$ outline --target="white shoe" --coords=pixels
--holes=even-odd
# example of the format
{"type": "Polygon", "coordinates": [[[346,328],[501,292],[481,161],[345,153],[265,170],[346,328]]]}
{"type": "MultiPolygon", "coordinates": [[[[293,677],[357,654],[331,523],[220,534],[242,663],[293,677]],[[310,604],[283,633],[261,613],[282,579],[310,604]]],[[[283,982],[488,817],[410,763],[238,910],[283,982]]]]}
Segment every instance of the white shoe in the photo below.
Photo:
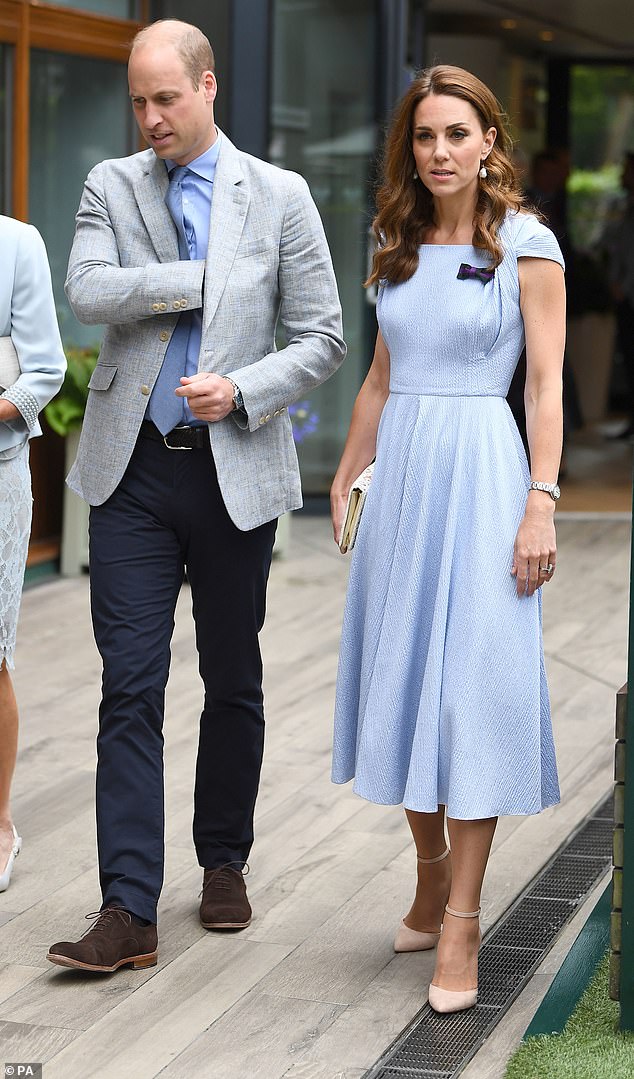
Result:
{"type": "Polygon", "coordinates": [[[0,892],[6,891],[9,886],[14,863],[22,847],[22,841],[13,824],[13,844],[4,871],[0,877],[0,892]]]}
{"type": "Polygon", "coordinates": [[[398,953],[416,951],[430,950],[436,947],[440,938],[440,931],[436,932],[427,932],[414,930],[409,927],[402,921],[394,940],[394,951],[398,953]]]}
{"type": "MultiPolygon", "coordinates": [[[[432,982],[429,987],[429,993],[428,997],[429,1003],[433,1010],[439,1013],[453,1013],[469,1009],[477,1005],[478,993],[477,986],[466,991],[450,991],[437,986],[432,982]]],[[[457,918],[479,918],[480,908],[474,912],[461,912],[453,909],[447,905],[445,909],[447,913],[457,918]]]]}
{"type": "MultiPolygon", "coordinates": [[[[418,931],[411,928],[402,920],[396,934],[393,947],[396,953],[430,950],[436,947],[440,938],[440,930],[431,932],[418,931]]],[[[417,855],[418,862],[422,864],[434,864],[442,861],[449,856],[450,852],[448,846],[441,855],[435,858],[425,859],[417,855]]]]}

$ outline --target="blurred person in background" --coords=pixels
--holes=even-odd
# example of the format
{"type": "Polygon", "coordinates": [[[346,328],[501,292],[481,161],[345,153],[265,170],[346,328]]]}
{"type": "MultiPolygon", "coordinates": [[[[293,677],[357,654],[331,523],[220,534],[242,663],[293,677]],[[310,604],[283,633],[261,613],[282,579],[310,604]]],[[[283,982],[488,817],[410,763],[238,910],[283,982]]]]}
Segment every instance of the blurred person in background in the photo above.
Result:
{"type": "Polygon", "coordinates": [[[625,203],[620,218],[612,222],[606,230],[601,245],[606,255],[608,277],[615,306],[617,330],[617,346],[623,361],[628,387],[628,416],[626,424],[616,437],[624,439],[634,439],[634,152],[628,152],[625,157],[621,177],[621,183],[625,193],[625,203]]]}

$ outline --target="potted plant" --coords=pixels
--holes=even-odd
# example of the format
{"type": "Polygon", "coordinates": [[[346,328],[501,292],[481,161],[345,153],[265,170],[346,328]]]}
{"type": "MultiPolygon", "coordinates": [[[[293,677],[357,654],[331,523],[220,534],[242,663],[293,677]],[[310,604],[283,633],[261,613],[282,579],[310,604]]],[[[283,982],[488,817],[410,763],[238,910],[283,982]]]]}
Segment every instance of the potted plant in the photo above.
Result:
{"type": "MultiPolygon", "coordinates": [[[[81,427],[88,395],[88,384],[99,355],[98,345],[84,348],[70,347],[66,349],[67,369],[63,384],[57,395],[45,408],[45,416],[52,429],[65,439],[65,471],[67,475],[76,457],[81,427]]],[[[78,575],[88,564],[88,505],[65,485],[63,500],[63,512],[60,569],[64,576],[78,575]]]]}

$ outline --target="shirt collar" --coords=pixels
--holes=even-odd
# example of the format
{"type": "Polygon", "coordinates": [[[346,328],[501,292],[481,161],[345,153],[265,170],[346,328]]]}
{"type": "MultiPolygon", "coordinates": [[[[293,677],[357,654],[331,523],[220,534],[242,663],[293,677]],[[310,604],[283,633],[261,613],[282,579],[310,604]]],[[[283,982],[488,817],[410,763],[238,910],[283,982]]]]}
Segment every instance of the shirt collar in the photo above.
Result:
{"type": "MultiPolygon", "coordinates": [[[[206,151],[197,158],[191,161],[187,166],[190,171],[209,182],[213,183],[219,154],[221,146],[222,135],[217,128],[217,138],[213,145],[206,151]]],[[[168,174],[175,168],[177,163],[170,159],[166,159],[165,163],[167,168],[168,174]]]]}

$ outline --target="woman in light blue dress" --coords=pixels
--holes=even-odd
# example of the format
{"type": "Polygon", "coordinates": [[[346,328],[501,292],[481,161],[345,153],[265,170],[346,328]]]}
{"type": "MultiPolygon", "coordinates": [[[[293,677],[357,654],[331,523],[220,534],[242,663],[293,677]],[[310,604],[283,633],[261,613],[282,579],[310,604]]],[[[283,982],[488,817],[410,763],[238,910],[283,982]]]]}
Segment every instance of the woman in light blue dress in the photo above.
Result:
{"type": "MultiPolygon", "coordinates": [[[[18,711],[9,670],[13,669],[17,625],[31,524],[32,503],[29,464],[29,439],[42,434],[38,419],[39,412],[58,390],[62,382],[66,364],[57,322],[49,267],[44,242],[35,227],[0,215],[0,250],[2,254],[0,273],[0,356],[18,356],[19,376],[9,385],[0,384],[0,893],[8,889],[15,860],[20,851],[22,842],[13,822],[10,805],[10,788],[16,759],[18,732],[18,711]]],[[[0,372],[0,378],[4,383],[7,377],[0,372]]]]}
{"type": "Polygon", "coordinates": [[[554,573],[556,558],[554,518],[562,434],[561,377],[565,329],[563,261],[554,235],[522,206],[498,103],[488,88],[465,70],[443,66],[421,73],[401,100],[389,136],[375,228],[379,244],[370,281],[379,283],[377,342],[372,366],[355,404],[348,439],[331,493],[334,533],[338,538],[350,484],[376,455],[376,465],[353,553],[342,637],[336,702],[333,778],[338,784],[354,779],[354,792],[379,804],[403,804],[416,846],[419,868],[415,898],[396,935],[396,951],[439,947],[428,1001],[438,1011],[458,1011],[476,1004],[481,886],[498,815],[535,813],[559,801],[559,794],[541,637],[541,587],[554,573]],[[526,406],[531,470],[505,397],[524,342],[527,350],[526,406]]]}

